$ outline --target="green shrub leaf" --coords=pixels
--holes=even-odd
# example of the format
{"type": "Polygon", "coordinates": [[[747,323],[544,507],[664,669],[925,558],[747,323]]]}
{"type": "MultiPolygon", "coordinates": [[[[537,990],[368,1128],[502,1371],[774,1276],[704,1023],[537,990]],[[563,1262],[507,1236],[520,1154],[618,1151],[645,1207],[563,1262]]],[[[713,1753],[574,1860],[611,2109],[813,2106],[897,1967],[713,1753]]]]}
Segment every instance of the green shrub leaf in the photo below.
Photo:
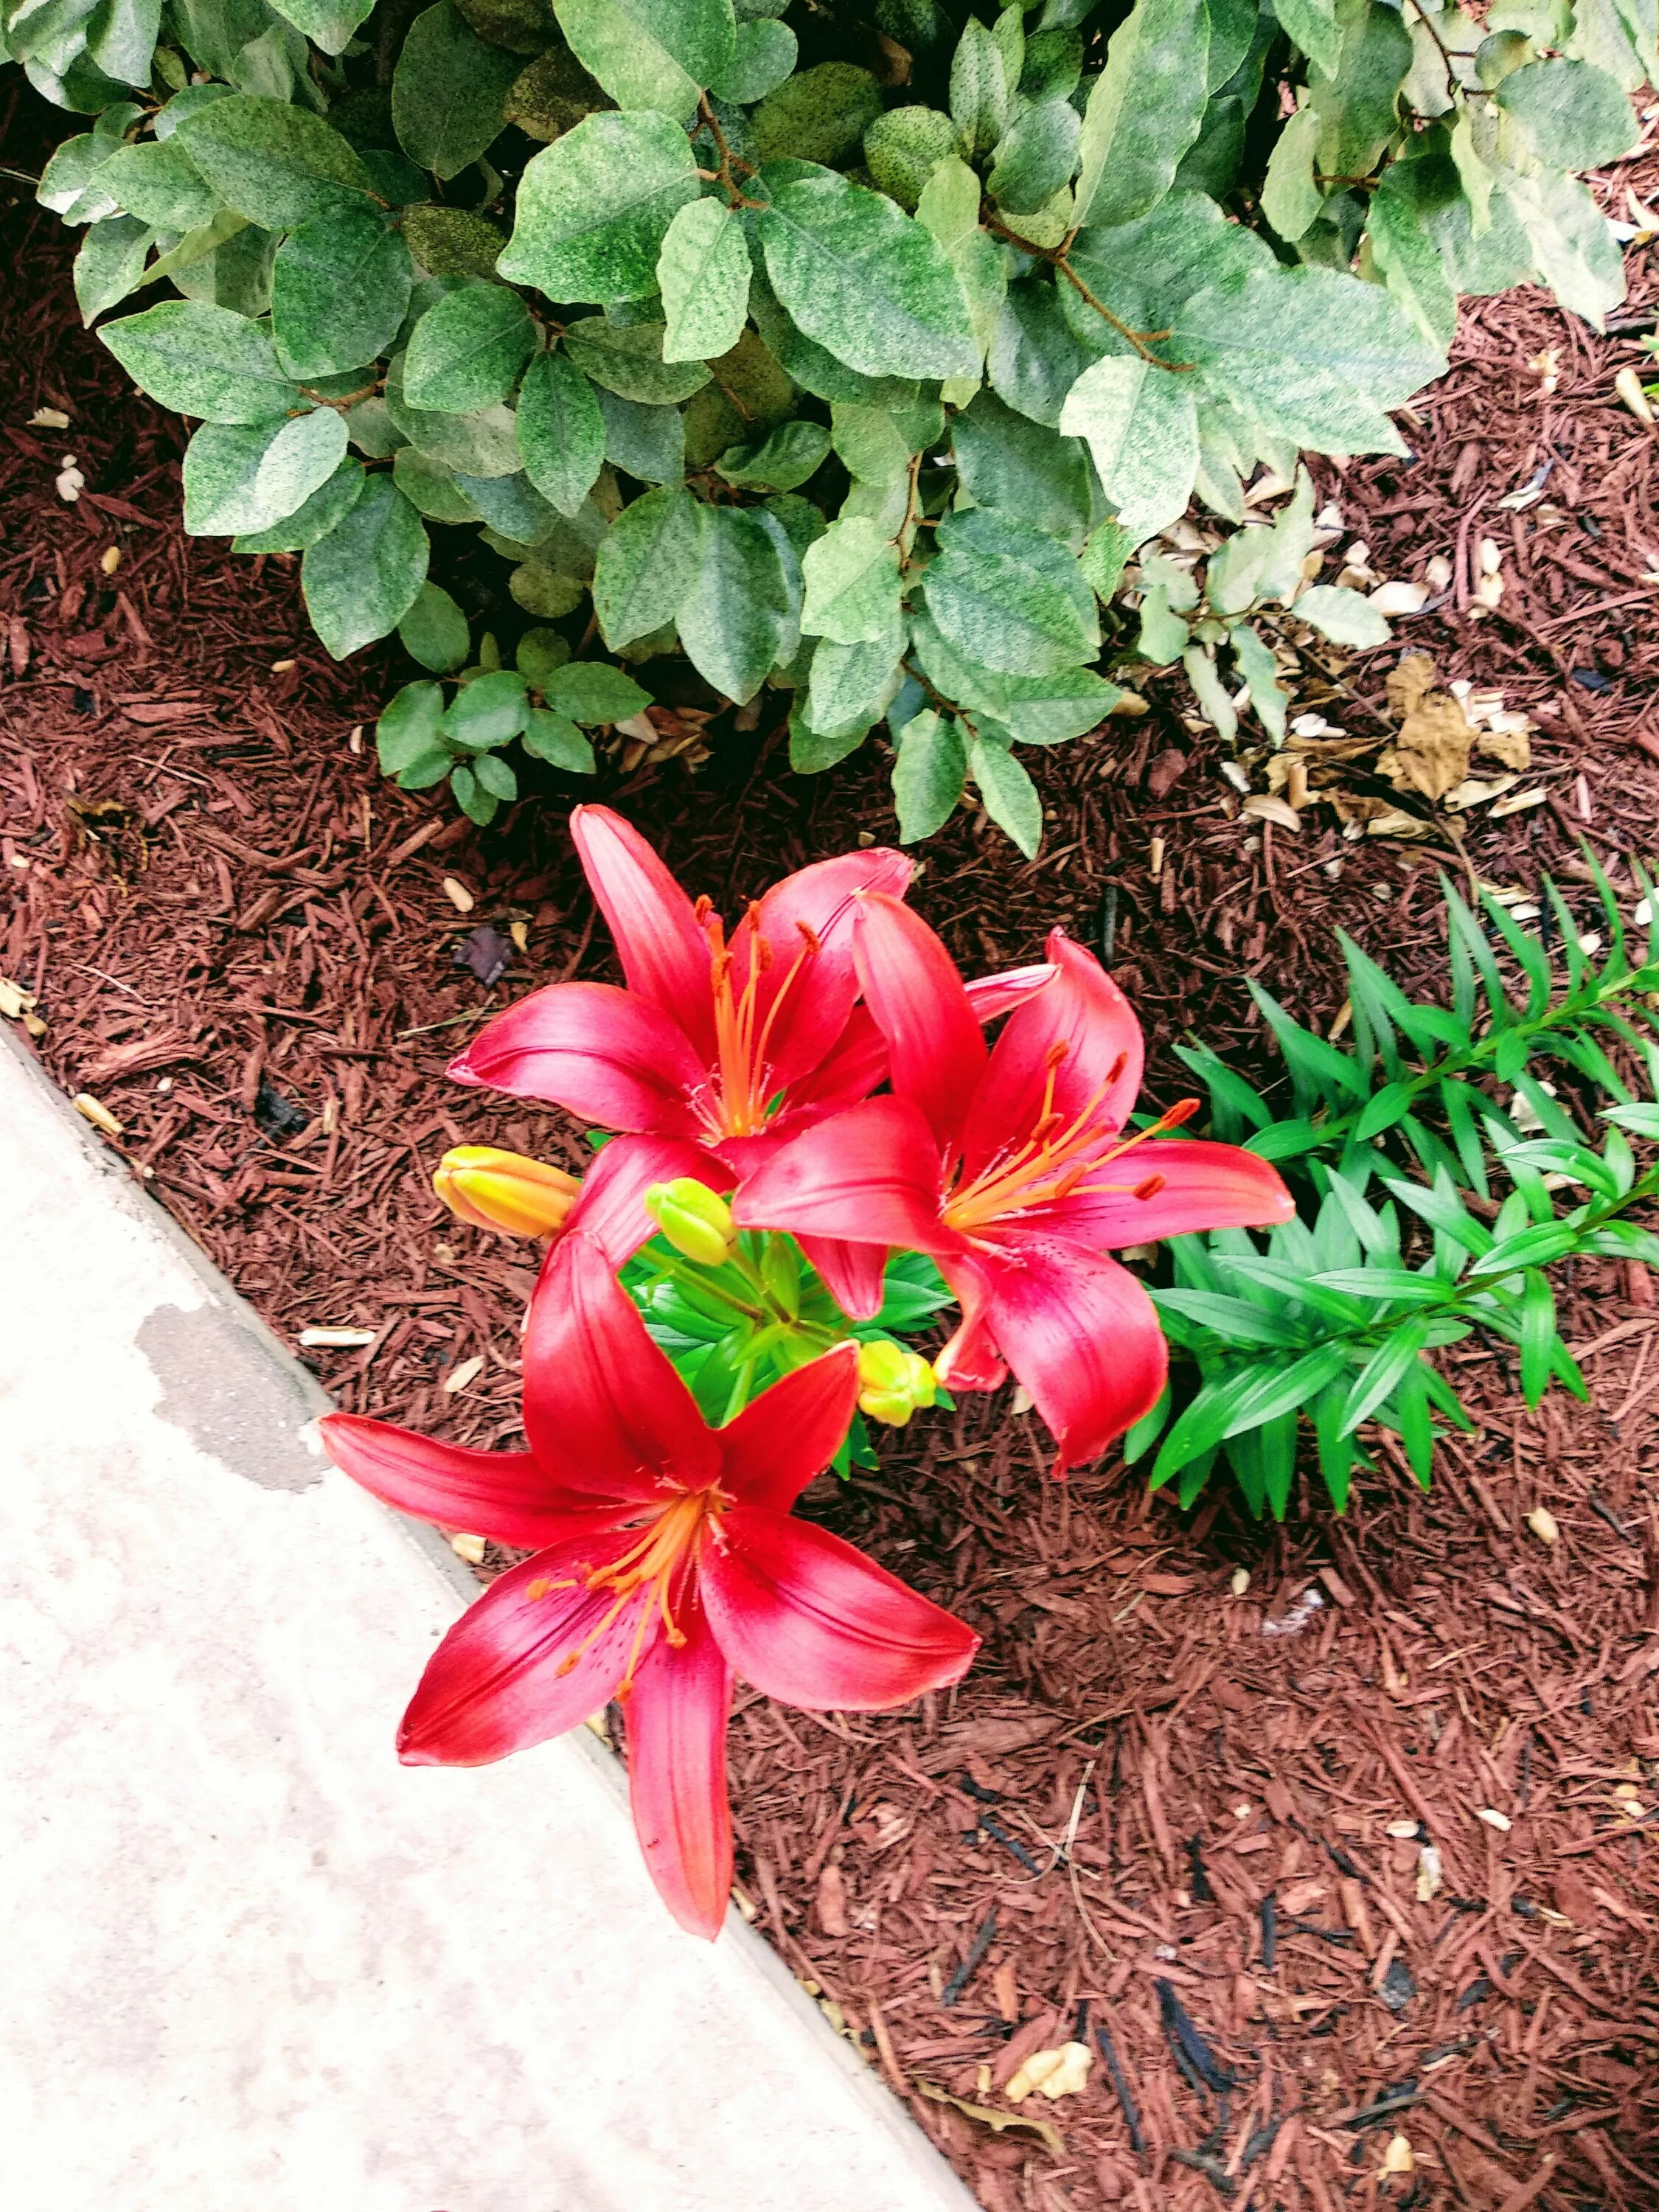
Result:
{"type": "Polygon", "coordinates": [[[677,211],[665,236],[656,270],[667,321],[660,353],[663,362],[702,362],[724,354],[736,344],[746,321],[751,262],[742,228],[728,208],[713,198],[689,202],[677,211]]]}
{"type": "Polygon", "coordinates": [[[967,755],[961,727],[955,719],[926,708],[899,730],[892,782],[902,843],[917,842],[934,834],[953,813],[961,799],[967,771],[967,755]]]}
{"type": "Polygon", "coordinates": [[[574,722],[594,726],[612,724],[642,711],[651,702],[651,695],[622,671],[606,663],[573,660],[548,673],[541,686],[546,705],[574,722]]]}
{"type": "Polygon", "coordinates": [[[337,660],[396,629],[426,580],[429,544],[419,515],[388,477],[371,477],[358,499],[333,529],[305,551],[301,570],[302,591],[313,623],[330,655],[337,660]]]}
{"type": "Polygon", "coordinates": [[[508,281],[532,284],[555,300],[597,301],[644,297],[655,289],[657,258],[675,211],[700,195],[695,162],[685,135],[666,115],[643,112],[591,115],[532,159],[520,180],[514,233],[498,268],[508,281]]]}
{"type": "Polygon", "coordinates": [[[470,634],[465,615],[450,593],[428,581],[424,583],[398,625],[398,635],[406,650],[422,665],[440,674],[452,673],[465,664],[469,650],[470,634]]]}
{"type": "Polygon", "coordinates": [[[398,144],[413,162],[444,180],[455,177],[487,151],[503,127],[505,101],[520,66],[511,55],[478,38],[451,0],[441,0],[415,17],[398,59],[392,86],[392,112],[398,144]]]}
{"type": "Polygon", "coordinates": [[[853,185],[832,171],[788,161],[777,164],[763,177],[772,187],[771,203],[758,221],[768,273],[779,301],[802,331],[848,366],[865,376],[943,377],[976,374],[979,360],[961,287],[949,259],[927,229],[880,195],[853,185]]]}
{"type": "Polygon", "coordinates": [[[1534,61],[1504,76],[1494,93],[1496,103],[1524,130],[1540,159],[1554,167],[1572,171],[1600,168],[1629,152],[1636,132],[1630,100],[1618,81],[1605,70],[1588,61],[1553,58],[1534,61]]]}
{"type": "Polygon", "coordinates": [[[369,177],[360,156],[349,142],[319,117],[283,99],[238,94],[197,110],[179,124],[175,137],[219,202],[267,229],[291,228],[334,210],[360,203],[372,192],[369,177]]]}
{"type": "Polygon", "coordinates": [[[1121,525],[1138,543],[1182,515],[1191,496],[1200,453],[1196,404],[1192,380],[1140,358],[1109,355],[1084,373],[1065,399],[1060,419],[1061,430],[1085,440],[1108,495],[1116,507],[1121,525]]]}
{"type": "Polygon", "coordinates": [[[798,618],[778,547],[762,514],[752,509],[704,506],[698,508],[699,538],[690,583],[679,599],[675,614],[683,647],[700,674],[719,691],[741,705],[753,696],[769,671],[787,655],[786,641],[798,618]]]}
{"type": "Polygon", "coordinates": [[[528,713],[523,742],[526,751],[556,768],[571,773],[594,774],[597,765],[592,743],[566,716],[545,708],[532,708],[528,713]]]}
{"type": "Polygon", "coordinates": [[[158,228],[184,233],[210,221],[218,208],[216,196],[176,138],[164,142],[150,141],[122,147],[98,172],[100,189],[110,195],[117,206],[158,228]]]}
{"type": "Polygon", "coordinates": [[[674,622],[683,599],[692,586],[701,556],[698,504],[683,487],[664,487],[644,495],[624,508],[600,544],[592,583],[593,606],[605,641],[615,649],[674,622]]]}
{"type": "Polygon", "coordinates": [[[1170,190],[1180,161],[1200,133],[1208,95],[1206,61],[1211,29],[1206,0],[1139,0],[1111,36],[1105,67],[1091,88],[1084,117],[1073,222],[1116,225],[1145,215],[1170,190]]]}
{"type": "Polygon", "coordinates": [[[346,453],[347,431],[343,417],[332,410],[321,409],[252,426],[204,422],[192,438],[184,462],[185,527],[192,535],[227,535],[264,531],[294,514],[332,477],[346,453]]]}
{"type": "Polygon", "coordinates": [[[296,228],[278,246],[271,270],[271,326],[277,357],[290,375],[305,379],[346,373],[377,361],[394,342],[408,308],[413,278],[413,265],[404,240],[373,209],[345,207],[296,228]]]}
{"type": "Polygon", "coordinates": [[[506,398],[538,343],[535,327],[525,302],[514,291],[498,284],[474,283],[445,294],[416,323],[404,361],[404,392],[410,406],[446,413],[468,413],[506,398]]]}
{"type": "Polygon", "coordinates": [[[974,509],[945,517],[936,533],[941,551],[922,578],[928,613],[951,644],[992,669],[1012,675],[1047,676],[1091,659],[1099,647],[1100,635],[1094,597],[1072,555],[1037,528],[989,509],[974,509]]]}
{"type": "Polygon", "coordinates": [[[875,524],[864,517],[848,517],[834,521],[807,550],[802,562],[805,594],[801,619],[803,630],[846,646],[882,639],[890,634],[898,609],[899,574],[897,550],[875,524]]]}
{"type": "Polygon", "coordinates": [[[261,422],[304,403],[296,385],[283,376],[270,339],[253,320],[204,301],[170,301],[101,329],[99,336],[143,392],[173,411],[218,423],[261,422]]]}
{"type": "Polygon", "coordinates": [[[516,434],[518,448],[532,482],[561,514],[570,517],[580,510],[598,476],[605,457],[605,422],[591,385],[562,352],[538,355],[526,374],[519,398],[516,434]]]}
{"type": "Polygon", "coordinates": [[[573,52],[604,89],[624,109],[658,110],[678,121],[687,121],[696,108],[699,94],[732,65],[735,55],[736,31],[732,0],[553,0],[560,26],[573,52]]]}
{"type": "MultiPolygon", "coordinates": [[[[629,400],[656,407],[677,404],[709,382],[709,373],[699,359],[665,359],[665,324],[653,320],[619,324],[602,316],[580,318],[566,326],[564,345],[570,360],[598,386],[629,400]]],[[[680,211],[684,214],[713,204],[704,201],[680,211]]]]}
{"type": "Polygon", "coordinates": [[[529,706],[526,680],[517,670],[496,670],[463,684],[448,706],[443,720],[443,732],[448,742],[475,754],[509,742],[524,729],[529,706]]]}
{"type": "Polygon", "coordinates": [[[755,112],[751,124],[754,159],[763,163],[782,158],[832,165],[852,153],[883,107],[880,88],[869,71],[844,62],[825,62],[794,76],[769,96],[755,112]]]}

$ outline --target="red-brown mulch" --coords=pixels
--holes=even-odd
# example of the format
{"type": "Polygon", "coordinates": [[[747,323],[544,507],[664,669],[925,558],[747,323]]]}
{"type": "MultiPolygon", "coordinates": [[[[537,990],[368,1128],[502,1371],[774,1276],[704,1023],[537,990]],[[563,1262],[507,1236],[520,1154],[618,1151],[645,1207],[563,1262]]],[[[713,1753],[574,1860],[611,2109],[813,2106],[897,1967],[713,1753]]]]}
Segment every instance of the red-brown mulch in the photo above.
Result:
{"type": "MultiPolygon", "coordinates": [[[[1650,1831],[1659,1807],[1658,1315],[1644,1274],[1586,1267],[1565,1298],[1595,1398],[1526,1413],[1497,1358],[1457,1354],[1481,1433],[1446,1450],[1430,1498],[1395,1466],[1338,1521],[1306,1494],[1284,1530],[1252,1525],[1220,1489],[1183,1521],[1115,1464],[1048,1486],[1042,1434],[1000,1396],[884,1438],[879,1474],[814,1488],[809,1509],[974,1621],[986,1648],[961,1690],[899,1717],[810,1717],[744,1695],[732,1731],[733,1792],[746,1907],[994,2212],[1066,2206],[1640,2205],[1659,2204],[1659,1995],[1650,1831]],[[1082,2094],[1018,2108],[1060,2131],[994,2133],[933,2093],[994,2108],[1024,2054],[1077,2036],[1096,2054],[1082,2094]],[[1416,2170],[1378,2179],[1394,2134],[1410,2141],[1416,2170]],[[1419,1900],[1423,1835],[1440,1853],[1440,1888],[1419,1900]],[[1525,1522],[1541,1504],[1561,1527],[1550,1547],[1525,1522]]],[[[38,995],[45,1064],[120,1119],[118,1149],[279,1330],[361,1325],[374,1341],[313,1358],[342,1403],[484,1444],[515,1433],[516,1323],[533,1255],[451,1222],[425,1181],[447,1144],[480,1139],[580,1160],[566,1122],[447,1085],[445,1057],[483,1015],[542,981],[611,971],[562,821],[576,785],[555,779],[486,835],[385,785],[350,735],[406,670],[392,648],[336,669],[307,632],[291,562],[239,561],[177,532],[179,424],[130,397],[107,355],[73,327],[62,228],[25,206],[9,214],[3,348],[20,381],[1,411],[1,865],[10,888],[0,974],[38,995]],[[521,923],[527,947],[489,989],[455,959],[475,928],[521,923]],[[52,488],[67,452],[89,487],[71,507],[52,488]],[[21,428],[41,404],[70,414],[68,433],[21,428]]],[[[1404,635],[1537,714],[1547,805],[1466,833],[1482,877],[1532,889],[1545,866],[1571,878],[1579,835],[1608,856],[1646,847],[1656,808],[1653,439],[1607,398],[1632,335],[1596,340],[1531,295],[1472,310],[1452,376],[1429,400],[1416,463],[1366,462],[1324,483],[1387,574],[1456,558],[1449,601],[1404,635]],[[1471,549],[1499,516],[1515,549],[1498,615],[1468,622],[1471,549]],[[1563,521],[1494,507],[1547,458],[1563,521]],[[1547,343],[1562,351],[1553,400],[1525,365],[1547,343]]],[[[1333,923],[1426,991],[1438,974],[1436,852],[1347,843],[1317,814],[1297,840],[1248,822],[1170,687],[1154,685],[1154,714],[1042,759],[1051,830],[1034,865],[969,817],[928,847],[915,898],[974,968],[1033,957],[1057,920],[1095,943],[1114,889],[1116,972],[1144,1012],[1163,1097],[1182,1080],[1167,1048],[1188,1029],[1272,1076],[1242,978],[1252,974],[1326,1028],[1344,996],[1333,923]]],[[[599,781],[693,884],[729,907],[790,866],[892,831],[875,749],[826,779],[793,779],[770,725],[746,736],[716,722],[714,758],[695,780],[673,763],[599,781]]]]}

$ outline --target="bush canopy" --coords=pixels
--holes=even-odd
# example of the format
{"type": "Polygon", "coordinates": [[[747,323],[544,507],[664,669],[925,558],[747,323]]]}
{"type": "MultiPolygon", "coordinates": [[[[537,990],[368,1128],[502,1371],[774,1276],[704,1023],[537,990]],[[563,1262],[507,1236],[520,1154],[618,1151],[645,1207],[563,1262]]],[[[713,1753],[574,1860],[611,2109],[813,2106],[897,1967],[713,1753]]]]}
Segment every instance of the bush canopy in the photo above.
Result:
{"type": "MultiPolygon", "coordinates": [[[[185,526],[251,552],[299,553],[310,619],[337,659],[394,632],[432,677],[403,690],[380,725],[381,764],[407,788],[443,781],[480,822],[518,792],[511,746],[566,771],[592,770],[591,731],[638,714],[650,694],[591,647],[639,665],[681,650],[714,692],[743,708],[769,684],[790,691],[793,765],[824,770],[887,724],[902,835],[929,835],[974,785],[993,817],[1034,852],[1042,809],[1016,747],[1064,742],[1094,726],[1118,695],[1097,666],[1127,560],[1197,501],[1235,526],[1259,470],[1293,483],[1299,453],[1405,452],[1392,416],[1443,368],[1459,297],[1540,279],[1594,323],[1622,294],[1620,250],[1578,172],[1616,158],[1633,137],[1629,88],[1659,74],[1654,0],[1499,0],[1484,15],[1393,0],[1059,0],[984,15],[918,0],[830,8],[747,0],[12,0],[3,41],[42,93],[93,118],[49,162],[39,197],[83,234],[74,276],[84,314],[137,386],[198,424],[185,459],[185,526]],[[506,594],[491,588],[461,532],[506,561],[506,594]]],[[[1301,597],[1306,547],[1250,526],[1233,561],[1245,590],[1188,654],[1218,691],[1223,664],[1271,702],[1275,651],[1244,618],[1255,604],[1301,597]]],[[[1351,646],[1388,634],[1355,594],[1316,586],[1299,618],[1351,646]]]]}

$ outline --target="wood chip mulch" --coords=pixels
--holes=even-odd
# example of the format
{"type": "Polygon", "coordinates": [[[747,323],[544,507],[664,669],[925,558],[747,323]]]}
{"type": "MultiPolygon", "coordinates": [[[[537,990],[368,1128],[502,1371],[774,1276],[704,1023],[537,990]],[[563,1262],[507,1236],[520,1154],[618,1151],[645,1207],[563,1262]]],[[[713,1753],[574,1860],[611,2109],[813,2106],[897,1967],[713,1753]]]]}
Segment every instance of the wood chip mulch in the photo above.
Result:
{"type": "MultiPolygon", "coordinates": [[[[1042,1435],[1001,1396],[887,1437],[878,1476],[814,1488],[809,1509],[975,1622],[986,1650],[961,1690],[899,1717],[809,1716],[741,1698],[732,1750],[744,1906],[994,2212],[1066,2207],[1644,2207],[1659,2204],[1659,1941],[1651,1832],[1659,1823],[1659,1316],[1644,1273],[1586,1267],[1564,1297],[1595,1401],[1524,1411],[1504,1363],[1482,1350],[1455,1355],[1480,1433],[1444,1450],[1431,1498],[1391,1465],[1338,1521],[1305,1494],[1285,1530],[1254,1526],[1219,1490],[1185,1519],[1115,1465],[1048,1486],[1042,1435]],[[1002,2094],[1026,2057],[1072,2039],[1091,2054],[1086,2087],[1054,2101],[1002,2094]],[[1526,1520],[1541,1504],[1560,1528],[1547,1545],[1526,1520]]],[[[179,424],[139,403],[71,319],[64,233],[26,204],[9,210],[0,349],[17,379],[0,406],[0,975],[33,995],[45,1065],[119,1120],[118,1151],[278,1329],[362,1328],[370,1343],[310,1355],[342,1403],[484,1445],[514,1435],[516,1324],[534,1255],[445,1217],[426,1177],[447,1144],[496,1141],[580,1164],[580,1135],[562,1121],[447,1085],[445,1058],[487,1014],[545,981],[612,971],[562,825],[575,784],[554,778],[487,836],[382,784],[358,727],[405,669],[392,649],[336,669],[307,633],[292,562],[237,561],[178,534],[179,424]],[[87,479],[73,505],[53,489],[68,453],[87,479]],[[40,405],[62,407],[69,431],[25,428],[40,405]]],[[[1577,839],[1610,856],[1650,848],[1659,787],[1652,438],[1608,397],[1634,333],[1595,338],[1532,295],[1474,306],[1413,461],[1360,463],[1321,483],[1393,575],[1445,552],[1460,580],[1405,636],[1537,715],[1547,804],[1466,832],[1481,877],[1534,890],[1546,866],[1583,890],[1577,839]],[[1502,521],[1520,583],[1489,620],[1470,621],[1470,545],[1502,521]],[[1560,526],[1495,505],[1548,459],[1560,526]],[[1561,357],[1553,398],[1525,364],[1550,344],[1561,357]]],[[[1317,814],[1297,840],[1246,820],[1173,687],[1155,684],[1154,710],[1042,762],[1051,833],[1036,865],[966,817],[929,848],[915,896],[972,967],[1031,957],[1056,920],[1112,954],[1148,1026],[1158,1094],[1185,1087],[1167,1048],[1191,1025],[1263,1080],[1276,1074],[1242,981],[1255,975],[1327,1030],[1344,997],[1334,923],[1426,993],[1437,977],[1437,850],[1347,843],[1317,814]]],[[[891,831],[876,757],[811,782],[786,774],[776,732],[714,726],[714,759],[695,780],[673,763],[601,782],[691,884],[729,906],[791,865],[891,831]]],[[[26,105],[5,159],[27,169],[40,126],[26,105]]],[[[1351,711],[1377,708],[1382,677],[1360,663],[1351,711]]]]}

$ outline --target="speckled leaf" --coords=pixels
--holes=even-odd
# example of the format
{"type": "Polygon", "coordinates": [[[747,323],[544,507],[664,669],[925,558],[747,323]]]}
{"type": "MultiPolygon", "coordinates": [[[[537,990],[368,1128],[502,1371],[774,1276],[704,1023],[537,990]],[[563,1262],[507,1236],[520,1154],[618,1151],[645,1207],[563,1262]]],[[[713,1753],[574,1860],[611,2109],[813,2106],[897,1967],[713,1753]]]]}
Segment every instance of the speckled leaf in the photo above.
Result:
{"type": "Polygon", "coordinates": [[[623,109],[658,110],[680,122],[690,118],[701,93],[732,63],[735,47],[735,23],[732,0],[553,0],[562,31],[576,58],[623,109]]]}
{"type": "Polygon", "coordinates": [[[1110,37],[1105,67],[1091,87],[1082,127],[1079,169],[1074,199],[1073,223],[1113,224],[1146,214],[1169,191],[1182,158],[1200,134],[1208,95],[1206,61],[1210,31],[1206,0],[1139,0],[1110,37]]]}
{"type": "Polygon", "coordinates": [[[697,503],[683,487],[664,487],[642,495],[623,509],[600,544],[592,583],[593,606],[605,641],[615,649],[675,621],[681,601],[695,580],[701,552],[697,503]]]}
{"type": "Polygon", "coordinates": [[[388,477],[374,477],[337,527],[305,552],[301,571],[302,590],[313,627],[331,656],[337,660],[397,628],[426,580],[429,545],[421,519],[388,477]]]}
{"type": "Polygon", "coordinates": [[[805,591],[801,622],[804,632],[848,645],[880,639],[890,633],[899,605],[898,550],[872,520],[857,516],[839,519],[807,549],[802,564],[805,591]]]}
{"type": "Polygon", "coordinates": [[[342,416],[330,409],[317,409],[308,413],[252,425],[204,423],[192,437],[183,464],[185,527],[189,534],[225,536],[263,531],[293,514],[333,475],[347,450],[347,429],[342,416]]]}
{"type": "Polygon", "coordinates": [[[311,111],[271,97],[236,94],[192,112],[179,126],[175,137],[219,202],[270,230],[289,228],[368,194],[371,182],[359,155],[343,136],[311,111]]]}
{"type": "Polygon", "coordinates": [[[277,249],[272,269],[271,323],[278,359],[292,375],[307,378],[343,373],[374,362],[392,344],[407,311],[413,277],[411,258],[403,238],[373,210],[342,210],[317,218],[294,231],[277,249]]]}
{"type": "Polygon", "coordinates": [[[98,334],[139,388],[167,409],[212,422],[245,423],[264,421],[304,403],[296,386],[283,377],[270,340],[263,329],[248,319],[205,301],[167,301],[141,313],[103,327],[98,334]]]}
{"type": "Polygon", "coordinates": [[[941,551],[922,577],[928,612],[948,640],[988,667],[1012,674],[1046,675],[1090,659],[1099,648],[1100,635],[1095,599],[1073,557],[1063,545],[1036,527],[988,509],[973,509],[945,516],[936,532],[941,551]]]}
{"type": "Polygon", "coordinates": [[[678,210],[664,239],[656,270],[667,324],[660,356],[665,362],[702,362],[721,356],[735,345],[746,321],[751,266],[743,227],[720,201],[702,198],[678,210]]]}
{"type": "Polygon", "coordinates": [[[439,412],[467,413],[506,398],[537,344],[536,330],[527,307],[516,293],[501,285],[477,283],[448,293],[431,306],[415,325],[404,361],[404,389],[409,404],[439,412]]]}
{"type": "Polygon", "coordinates": [[[503,128],[506,97],[520,70],[515,58],[477,36],[451,0],[441,1],[416,16],[398,55],[392,88],[392,118],[399,145],[413,162],[447,181],[482,156],[503,128]]]}
{"type": "Polygon", "coordinates": [[[520,392],[517,416],[517,444],[531,482],[565,516],[575,515],[591,490],[605,459],[605,427],[598,400],[588,381],[562,351],[538,356],[527,370],[520,392]]]}
{"type": "Polygon", "coordinates": [[[682,647],[700,674],[720,693],[741,705],[753,696],[769,671],[787,655],[797,617],[778,547],[762,514],[754,509],[705,506],[698,509],[700,528],[696,567],[690,586],[679,601],[676,615],[682,647]]]}
{"type": "Polygon", "coordinates": [[[976,374],[980,362],[962,289],[951,264],[930,233],[882,196],[854,185],[833,171],[799,163],[779,163],[763,176],[773,198],[758,223],[769,276],[779,300],[800,330],[853,369],[866,376],[941,378],[976,374]]]}
{"type": "Polygon", "coordinates": [[[525,169],[517,196],[515,228],[498,267],[506,280],[534,285],[553,300],[601,301],[645,297],[655,289],[657,257],[674,213],[700,193],[696,166],[686,135],[665,114],[642,112],[592,114],[534,157],[525,169]]]}
{"type": "Polygon", "coordinates": [[[1080,377],[1066,401],[1060,420],[1061,430],[1086,441],[1103,487],[1122,525],[1138,542],[1181,517],[1191,496],[1200,455],[1194,379],[1130,356],[1109,356],[1097,362],[1080,377]]]}

